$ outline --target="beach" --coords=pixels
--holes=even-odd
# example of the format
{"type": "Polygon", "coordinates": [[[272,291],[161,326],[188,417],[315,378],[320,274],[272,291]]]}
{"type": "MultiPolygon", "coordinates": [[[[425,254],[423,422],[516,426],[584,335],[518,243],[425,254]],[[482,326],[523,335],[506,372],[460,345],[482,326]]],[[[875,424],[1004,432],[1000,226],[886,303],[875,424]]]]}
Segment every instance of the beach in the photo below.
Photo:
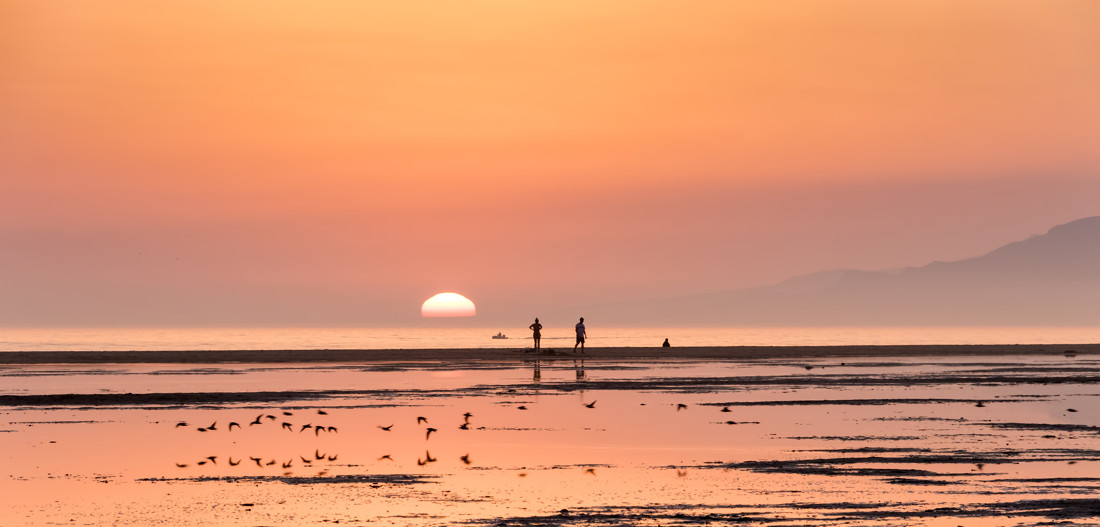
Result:
{"type": "Polygon", "coordinates": [[[148,525],[300,525],[305,524],[566,526],[571,525],[1031,525],[1062,521],[1084,523],[1100,521],[1100,449],[1100,359],[1098,345],[589,348],[583,356],[560,350],[538,354],[522,349],[144,351],[0,353],[0,452],[8,472],[0,499],[0,525],[148,525]]]}
{"type": "Polygon", "coordinates": [[[502,348],[376,349],[211,350],[63,351],[22,351],[0,352],[0,364],[49,364],[144,363],[153,364],[176,363],[350,363],[388,361],[492,361],[523,360],[539,357],[581,358],[622,361],[675,359],[708,360],[747,360],[801,358],[959,356],[1032,355],[1056,355],[1068,352],[1088,354],[1100,353],[1100,344],[966,344],[959,345],[765,346],[625,347],[590,347],[583,354],[574,352],[571,348],[547,349],[537,354],[528,349],[502,348]]]}

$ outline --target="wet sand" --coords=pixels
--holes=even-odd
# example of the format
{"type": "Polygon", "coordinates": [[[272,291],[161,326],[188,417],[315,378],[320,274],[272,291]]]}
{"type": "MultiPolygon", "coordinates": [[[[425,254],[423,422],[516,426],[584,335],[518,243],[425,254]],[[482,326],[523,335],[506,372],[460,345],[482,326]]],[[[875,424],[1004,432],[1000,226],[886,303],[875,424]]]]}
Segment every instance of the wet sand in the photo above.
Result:
{"type": "Polygon", "coordinates": [[[452,524],[506,526],[705,525],[1026,525],[1093,522],[1100,518],[1100,448],[1100,365],[1096,345],[1029,346],[914,346],[659,348],[593,348],[583,357],[509,350],[435,350],[4,353],[0,397],[0,459],[9,469],[8,496],[0,496],[0,524],[45,525],[62,524],[292,525],[330,523],[431,527],[452,524]],[[81,500],[56,501],[57,495],[82,496],[81,500]]]}
{"type": "Polygon", "coordinates": [[[715,360],[748,360],[804,358],[963,356],[1100,354],[1100,344],[1015,344],[1011,345],[903,345],[881,346],[734,346],[712,347],[628,347],[588,348],[583,354],[573,353],[572,349],[547,349],[537,354],[528,349],[376,349],[350,350],[170,350],[148,351],[58,351],[0,352],[0,365],[39,364],[150,364],[173,363],[189,364],[248,363],[353,363],[387,361],[502,361],[543,357],[555,357],[626,361],[672,359],[715,360]]]}

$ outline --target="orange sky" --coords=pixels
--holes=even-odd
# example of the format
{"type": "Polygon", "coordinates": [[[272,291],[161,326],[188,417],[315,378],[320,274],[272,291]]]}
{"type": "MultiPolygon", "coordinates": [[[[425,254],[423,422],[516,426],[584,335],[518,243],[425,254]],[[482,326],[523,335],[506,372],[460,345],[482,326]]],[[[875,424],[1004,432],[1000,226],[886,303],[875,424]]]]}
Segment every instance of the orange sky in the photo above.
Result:
{"type": "Polygon", "coordinates": [[[1093,1],[747,2],[524,2],[192,1],[88,3],[9,0],[0,4],[0,286],[0,324],[390,324],[417,317],[421,301],[439,291],[460,291],[477,302],[480,317],[525,320],[542,308],[761,285],[797,274],[839,267],[882,268],[968,257],[1097,211],[1100,194],[1100,6],[1093,1]]]}

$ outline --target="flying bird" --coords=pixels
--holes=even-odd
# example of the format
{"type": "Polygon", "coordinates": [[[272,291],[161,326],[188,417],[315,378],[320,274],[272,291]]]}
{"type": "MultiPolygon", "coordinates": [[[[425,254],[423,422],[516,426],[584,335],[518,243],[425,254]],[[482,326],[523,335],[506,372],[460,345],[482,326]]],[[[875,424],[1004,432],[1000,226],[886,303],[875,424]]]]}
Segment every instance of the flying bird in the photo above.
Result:
{"type": "Polygon", "coordinates": [[[426,423],[424,424],[428,423],[428,419],[427,418],[422,416],[418,416],[417,419],[417,424],[426,423]]]}
{"type": "Polygon", "coordinates": [[[186,422],[180,421],[182,422],[178,422],[175,426],[177,428],[183,426],[189,426],[187,422],[186,422]]]}
{"type": "Polygon", "coordinates": [[[319,409],[317,410],[317,414],[322,415],[327,415],[327,412],[323,410],[319,409]]]}
{"type": "Polygon", "coordinates": [[[189,466],[188,464],[175,463],[176,466],[180,468],[185,468],[189,466]]]}
{"type": "Polygon", "coordinates": [[[228,462],[230,466],[236,466],[240,464],[241,460],[234,462],[232,458],[230,457],[228,462]]]}
{"type": "Polygon", "coordinates": [[[523,405],[517,407],[518,410],[527,410],[527,407],[523,405]]]}
{"type": "Polygon", "coordinates": [[[584,404],[585,407],[590,408],[594,408],[597,401],[595,400],[590,403],[584,404]]]}
{"type": "Polygon", "coordinates": [[[210,460],[212,464],[217,464],[216,462],[217,456],[208,456],[206,459],[210,460]]]}
{"type": "Polygon", "coordinates": [[[270,420],[276,420],[276,416],[268,414],[268,415],[265,416],[270,420]]]}
{"type": "Polygon", "coordinates": [[[217,430],[216,427],[216,420],[215,422],[207,427],[205,428],[210,431],[214,431],[217,430]]]}
{"type": "Polygon", "coordinates": [[[391,431],[391,430],[394,425],[392,423],[391,425],[386,426],[382,426],[380,425],[377,427],[385,431],[391,431]]]}
{"type": "Polygon", "coordinates": [[[326,429],[327,432],[332,433],[338,433],[338,429],[334,426],[328,426],[326,429]]]}
{"type": "Polygon", "coordinates": [[[329,461],[334,461],[338,458],[338,454],[333,454],[335,455],[328,456],[327,459],[329,461]]]}
{"type": "Polygon", "coordinates": [[[378,458],[379,461],[383,460],[383,459],[391,461],[393,461],[391,455],[387,454],[384,455],[378,458]]]}
{"type": "Polygon", "coordinates": [[[459,426],[459,429],[464,430],[469,430],[469,423],[464,423],[459,426]]]}
{"type": "Polygon", "coordinates": [[[289,416],[293,415],[293,413],[288,411],[284,411],[281,413],[285,416],[289,416]]]}
{"type": "MultiPolygon", "coordinates": [[[[254,421],[250,422],[250,426],[262,424],[262,418],[265,416],[261,413],[254,421]]],[[[270,416],[273,417],[275,416],[270,416]]]]}
{"type": "Polygon", "coordinates": [[[291,468],[292,466],[292,461],[294,460],[289,460],[289,461],[282,463],[282,468],[286,469],[287,468],[291,468]]]}
{"type": "Polygon", "coordinates": [[[282,425],[282,427],[287,429],[288,431],[292,431],[292,427],[293,428],[291,424],[287,422],[283,422],[282,425]]]}
{"type": "Polygon", "coordinates": [[[232,432],[233,426],[237,426],[238,428],[242,428],[241,427],[238,423],[234,422],[230,422],[228,426],[228,430],[232,432]]]}
{"type": "Polygon", "coordinates": [[[679,411],[683,409],[687,409],[688,408],[687,405],[682,403],[678,403],[677,406],[677,411],[679,411]]]}
{"type": "Polygon", "coordinates": [[[305,424],[307,425],[303,425],[300,430],[300,433],[305,431],[307,429],[312,428],[312,425],[310,424],[305,424]]]}
{"type": "Polygon", "coordinates": [[[272,459],[265,464],[268,466],[270,466],[276,464],[276,460],[272,459]]]}
{"type": "Polygon", "coordinates": [[[319,452],[318,448],[316,451],[315,449],[315,456],[317,460],[321,460],[325,459],[326,455],[319,452]]]}
{"type": "Polygon", "coordinates": [[[250,457],[249,459],[253,460],[256,464],[258,467],[263,468],[262,459],[260,458],[250,457]]]}
{"type": "Polygon", "coordinates": [[[317,426],[314,428],[315,432],[315,436],[319,436],[319,433],[322,432],[326,431],[324,427],[322,426],[317,426]]]}
{"type": "Polygon", "coordinates": [[[299,456],[303,463],[308,464],[310,464],[314,461],[311,459],[307,458],[303,456],[299,456]]]}
{"type": "Polygon", "coordinates": [[[432,432],[436,432],[438,430],[430,427],[426,429],[426,440],[429,439],[432,432]]]}
{"type": "Polygon", "coordinates": [[[467,465],[471,464],[471,462],[469,458],[469,454],[468,453],[460,457],[460,459],[463,463],[467,465]]]}

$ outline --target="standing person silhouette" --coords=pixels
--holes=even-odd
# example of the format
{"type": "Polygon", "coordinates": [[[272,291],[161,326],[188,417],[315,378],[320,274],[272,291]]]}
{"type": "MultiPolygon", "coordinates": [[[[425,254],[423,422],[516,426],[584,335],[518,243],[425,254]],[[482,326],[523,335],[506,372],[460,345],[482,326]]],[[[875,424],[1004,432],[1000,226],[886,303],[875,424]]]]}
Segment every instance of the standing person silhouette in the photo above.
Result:
{"type": "Polygon", "coordinates": [[[574,347],[574,351],[576,354],[577,346],[579,345],[581,349],[581,353],[584,353],[584,345],[586,338],[586,331],[584,323],[584,319],[585,318],[581,317],[575,327],[576,331],[576,342],[574,347]]]}
{"type": "Polygon", "coordinates": [[[534,352],[539,352],[540,348],[541,332],[542,326],[539,322],[539,320],[536,316],[534,323],[529,326],[530,329],[533,330],[534,348],[534,352]]]}

